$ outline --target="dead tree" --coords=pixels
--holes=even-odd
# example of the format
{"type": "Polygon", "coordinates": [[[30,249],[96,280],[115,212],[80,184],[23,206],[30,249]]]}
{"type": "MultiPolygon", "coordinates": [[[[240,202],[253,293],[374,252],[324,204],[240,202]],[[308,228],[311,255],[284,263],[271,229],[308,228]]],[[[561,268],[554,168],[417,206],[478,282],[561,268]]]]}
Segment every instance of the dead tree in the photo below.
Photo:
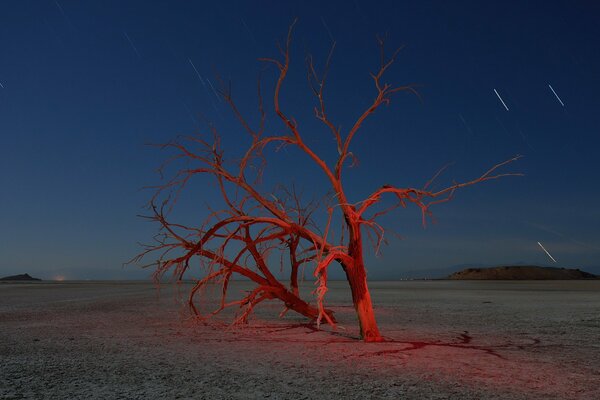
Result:
{"type": "Polygon", "coordinates": [[[357,117],[348,132],[343,132],[328,116],[324,94],[333,45],[322,74],[318,74],[310,56],[307,61],[308,79],[316,100],[315,117],[324,124],[334,139],[337,149],[337,161],[330,165],[308,145],[296,120],[281,107],[279,99],[290,65],[290,47],[294,23],[290,27],[280,58],[259,59],[275,66],[278,74],[273,93],[273,112],[287,131],[271,136],[265,133],[266,112],[263,104],[259,80],[258,91],[260,123],[255,129],[242,114],[233,99],[229,87],[219,92],[249,136],[248,146],[242,157],[235,163],[226,163],[218,130],[209,124],[211,141],[197,136],[184,137],[160,147],[176,151],[169,161],[184,160],[191,166],[179,170],[169,182],[159,187],[151,202],[152,215],[147,217],[160,224],[161,232],[136,260],[140,260],[149,253],[158,253],[155,275],[159,279],[167,270],[172,272],[180,280],[196,258],[205,268],[205,276],[196,282],[189,296],[189,306],[196,315],[205,317],[216,314],[231,306],[241,306],[241,311],[234,322],[245,322],[255,306],[265,300],[278,299],[285,304],[284,312],[293,310],[316,322],[336,325],[333,312],[325,308],[328,269],[334,262],[340,265],[347,277],[359,323],[361,337],[366,341],[382,341],[368,288],[364,256],[364,232],[373,233],[377,249],[384,240],[384,230],[377,220],[397,207],[405,207],[411,203],[420,208],[424,224],[432,205],[451,200],[456,189],[500,177],[520,174],[499,172],[500,168],[516,160],[517,156],[495,165],[476,178],[435,191],[431,190],[432,183],[443,169],[421,188],[403,188],[387,185],[377,188],[365,199],[354,201],[347,198],[343,178],[344,167],[353,156],[351,146],[364,121],[383,105],[389,104],[394,94],[402,92],[417,93],[412,85],[394,86],[384,81],[384,75],[397,58],[398,50],[387,57],[383,40],[378,40],[380,51],[380,64],[378,70],[371,74],[375,90],[375,97],[365,110],[357,117]],[[291,189],[273,193],[263,190],[257,181],[266,165],[265,151],[268,146],[295,146],[306,155],[306,160],[317,165],[329,183],[332,194],[330,203],[303,205],[298,194],[291,189]],[[213,177],[223,200],[223,208],[211,212],[200,227],[192,227],[171,221],[164,212],[174,205],[179,192],[186,187],[191,178],[201,175],[213,177]],[[221,290],[219,306],[207,315],[197,308],[196,298],[209,283],[219,283],[221,290]],[[316,284],[316,304],[301,298],[298,288],[299,270],[307,265],[312,265],[316,284]],[[228,296],[229,281],[234,274],[254,282],[257,286],[241,299],[230,300],[228,296]],[[269,258],[275,251],[287,255],[290,272],[289,284],[284,284],[274,276],[269,258]],[[384,210],[373,211],[384,195],[392,196],[396,203],[384,210]],[[330,228],[335,218],[339,218],[342,228],[339,239],[330,239],[330,228]],[[311,217],[317,207],[324,207],[328,217],[321,220],[311,217]]]}

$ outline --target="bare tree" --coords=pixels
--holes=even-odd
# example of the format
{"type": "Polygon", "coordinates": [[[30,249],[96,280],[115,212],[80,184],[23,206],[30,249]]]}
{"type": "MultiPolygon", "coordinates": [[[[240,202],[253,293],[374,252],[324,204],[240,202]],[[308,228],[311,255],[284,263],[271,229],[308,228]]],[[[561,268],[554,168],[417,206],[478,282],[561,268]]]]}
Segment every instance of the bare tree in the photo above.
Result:
{"type": "Polygon", "coordinates": [[[273,112],[284,125],[285,133],[270,135],[265,133],[266,114],[258,80],[259,125],[255,129],[242,114],[233,99],[230,88],[223,88],[220,93],[248,135],[249,141],[243,156],[235,162],[226,162],[217,129],[209,124],[211,140],[195,136],[183,137],[160,147],[176,151],[166,164],[176,160],[185,160],[190,167],[180,169],[166,184],[159,186],[151,202],[152,216],[146,217],[161,224],[161,232],[135,260],[139,260],[150,253],[158,253],[157,261],[150,264],[156,267],[155,276],[159,279],[167,271],[172,271],[177,279],[181,279],[190,266],[193,259],[199,260],[205,271],[204,277],[198,280],[189,295],[189,306],[196,315],[204,318],[218,313],[229,306],[239,306],[241,310],[234,322],[245,322],[255,306],[265,300],[278,298],[285,306],[282,314],[291,309],[318,323],[336,324],[333,312],[325,307],[328,269],[334,261],[341,266],[347,277],[359,323],[361,337],[366,341],[382,341],[368,288],[364,256],[363,233],[372,234],[376,249],[384,242],[384,230],[377,220],[392,210],[412,203],[420,208],[424,223],[432,205],[451,200],[456,189],[500,177],[520,174],[499,172],[500,168],[516,160],[517,156],[495,165],[474,179],[450,185],[440,190],[431,191],[432,182],[442,173],[443,168],[421,188],[403,188],[387,185],[377,188],[365,199],[353,201],[347,198],[343,177],[344,166],[354,157],[351,146],[363,123],[383,105],[389,104],[394,94],[402,92],[417,93],[412,85],[394,86],[384,81],[384,75],[397,58],[398,50],[388,56],[385,51],[384,40],[379,39],[380,63],[378,70],[371,74],[376,94],[371,103],[355,120],[348,132],[343,132],[328,116],[324,94],[333,45],[321,74],[317,72],[311,56],[307,60],[308,80],[316,101],[314,113],[332,135],[337,148],[337,161],[330,165],[307,144],[295,119],[280,107],[280,95],[290,67],[290,46],[295,21],[290,28],[279,58],[259,59],[276,67],[278,75],[273,93],[273,112]],[[330,186],[331,194],[328,201],[304,205],[297,191],[283,188],[273,193],[264,190],[258,182],[266,165],[265,151],[268,145],[297,147],[322,171],[330,186]],[[179,192],[186,187],[191,178],[200,175],[213,177],[223,200],[223,208],[212,211],[199,228],[173,222],[165,212],[175,205],[179,192]],[[197,297],[209,283],[217,283],[222,290],[218,307],[207,314],[199,311],[197,297]],[[301,298],[298,286],[299,272],[307,265],[311,265],[316,282],[315,305],[301,298]],[[229,282],[234,273],[256,283],[256,287],[240,299],[230,299],[228,295],[229,282]],[[290,273],[289,284],[283,283],[274,276],[270,261],[274,253],[286,256],[287,262],[282,262],[281,267],[289,265],[290,273]],[[373,211],[384,195],[392,196],[396,202],[387,209],[373,211]],[[335,218],[342,227],[335,239],[330,231],[335,218]],[[327,218],[312,217],[315,210],[326,211],[327,218]]]}

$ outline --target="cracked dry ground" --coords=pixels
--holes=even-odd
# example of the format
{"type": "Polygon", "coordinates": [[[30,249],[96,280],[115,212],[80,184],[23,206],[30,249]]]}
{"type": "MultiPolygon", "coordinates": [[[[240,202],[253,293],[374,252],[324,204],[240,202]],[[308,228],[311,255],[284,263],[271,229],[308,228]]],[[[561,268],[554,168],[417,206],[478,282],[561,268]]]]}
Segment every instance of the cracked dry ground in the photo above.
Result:
{"type": "MultiPolygon", "coordinates": [[[[342,324],[334,333],[327,326],[319,330],[292,315],[277,319],[281,306],[275,302],[259,308],[247,327],[223,330],[218,324],[205,325],[189,319],[174,286],[163,286],[159,295],[150,283],[119,282],[0,284],[0,398],[93,398],[157,398],[238,399],[257,398],[304,399],[330,398],[421,399],[600,399],[600,281],[524,282],[474,282],[434,281],[430,282],[372,282],[371,288],[381,329],[388,342],[367,344],[358,341],[356,321],[345,282],[334,282],[328,294],[329,303],[342,324]]],[[[247,289],[245,282],[235,282],[234,292],[247,289]]],[[[178,287],[184,295],[188,287],[178,287]]],[[[312,287],[303,288],[309,296],[312,287]]]]}

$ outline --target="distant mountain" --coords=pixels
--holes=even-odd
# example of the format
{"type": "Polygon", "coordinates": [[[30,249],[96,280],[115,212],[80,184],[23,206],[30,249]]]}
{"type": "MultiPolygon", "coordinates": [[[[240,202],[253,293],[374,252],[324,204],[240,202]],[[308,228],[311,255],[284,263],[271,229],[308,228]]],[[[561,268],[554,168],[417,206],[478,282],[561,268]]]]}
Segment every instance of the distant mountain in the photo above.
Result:
{"type": "Polygon", "coordinates": [[[573,269],[533,266],[520,266],[503,266],[487,268],[468,268],[451,274],[447,279],[458,280],[566,280],[589,279],[600,279],[596,275],[577,269],[573,269]]]}
{"type": "Polygon", "coordinates": [[[25,274],[14,275],[12,276],[8,276],[0,278],[0,281],[40,281],[41,279],[31,277],[29,274],[25,273],[25,274]]]}
{"type": "Polygon", "coordinates": [[[581,268],[586,270],[587,271],[596,275],[600,275],[600,266],[596,265],[592,266],[589,266],[585,265],[587,266],[581,266],[581,268]]]}

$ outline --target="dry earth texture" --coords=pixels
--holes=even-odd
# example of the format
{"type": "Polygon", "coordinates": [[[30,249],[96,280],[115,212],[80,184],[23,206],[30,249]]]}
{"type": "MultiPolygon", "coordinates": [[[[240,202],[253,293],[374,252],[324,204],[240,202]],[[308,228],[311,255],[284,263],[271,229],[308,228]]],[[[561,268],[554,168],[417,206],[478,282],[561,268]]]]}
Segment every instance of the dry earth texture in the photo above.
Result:
{"type": "MultiPolygon", "coordinates": [[[[182,306],[174,286],[163,286],[159,297],[152,284],[119,282],[0,284],[0,399],[67,399],[160,398],[235,399],[259,398],[292,399],[401,399],[600,399],[600,281],[488,282],[433,281],[429,282],[371,282],[371,287],[382,332],[390,341],[383,343],[364,343],[358,340],[355,316],[346,282],[335,282],[327,296],[343,328],[333,332],[304,324],[304,320],[290,314],[278,320],[279,303],[260,308],[247,327],[223,330],[219,324],[203,324],[191,319],[182,306]]],[[[234,291],[242,291],[246,284],[235,281],[234,291]]],[[[190,288],[180,287],[182,294],[190,288]]]]}

